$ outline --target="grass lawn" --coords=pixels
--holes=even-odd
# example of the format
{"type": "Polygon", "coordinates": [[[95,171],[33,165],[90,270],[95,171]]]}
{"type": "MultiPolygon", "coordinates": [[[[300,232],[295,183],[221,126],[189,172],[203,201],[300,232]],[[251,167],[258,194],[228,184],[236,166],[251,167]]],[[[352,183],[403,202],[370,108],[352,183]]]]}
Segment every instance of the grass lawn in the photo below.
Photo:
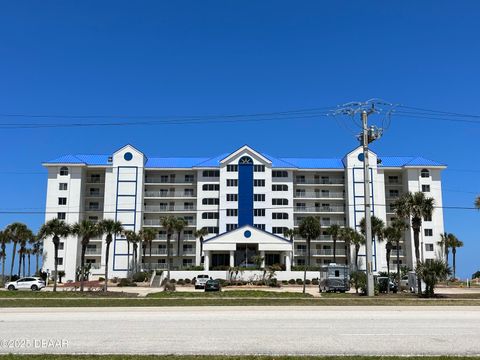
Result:
{"type": "Polygon", "coordinates": [[[289,292],[279,292],[264,290],[228,290],[230,291],[212,292],[197,291],[195,292],[160,292],[148,294],[147,297],[152,298],[170,298],[174,297],[179,298],[312,298],[312,294],[308,294],[289,292]]]}
{"type": "MultiPolygon", "coordinates": [[[[386,360],[405,360],[405,357],[379,356],[316,356],[191,356],[193,355],[177,356],[172,355],[158,356],[126,355],[12,355],[0,355],[0,359],[5,360],[23,360],[27,359],[38,360],[59,360],[63,359],[72,360],[211,360],[298,360],[386,360]]],[[[407,360],[475,360],[480,359],[480,357],[429,356],[410,356],[407,360]]]]}

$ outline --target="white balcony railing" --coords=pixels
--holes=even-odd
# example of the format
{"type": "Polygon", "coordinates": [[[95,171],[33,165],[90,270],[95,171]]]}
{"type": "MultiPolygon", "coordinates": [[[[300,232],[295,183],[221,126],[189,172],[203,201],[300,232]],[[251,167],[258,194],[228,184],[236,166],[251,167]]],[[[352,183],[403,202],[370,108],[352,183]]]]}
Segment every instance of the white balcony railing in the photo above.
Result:
{"type": "Polygon", "coordinates": [[[314,191],[316,192],[295,192],[294,197],[295,198],[307,198],[322,199],[320,198],[330,199],[334,198],[343,199],[344,197],[344,193],[342,192],[320,192],[314,191]]]}
{"type": "Polygon", "coordinates": [[[180,211],[188,212],[195,211],[195,206],[172,206],[152,205],[146,205],[145,207],[145,211],[148,212],[182,212],[180,211]]]}
{"type": "Polygon", "coordinates": [[[312,207],[306,206],[297,206],[293,209],[297,212],[316,212],[320,213],[341,212],[345,212],[345,207],[343,206],[310,206],[312,207]]]}
{"type": "Polygon", "coordinates": [[[191,184],[195,182],[194,178],[190,179],[186,179],[166,178],[158,177],[146,176],[145,181],[145,183],[152,184],[191,184]]]}
{"type": "MultiPolygon", "coordinates": [[[[345,226],[345,221],[343,220],[332,220],[328,221],[322,220],[321,219],[320,224],[323,227],[327,227],[331,225],[334,225],[345,226]]],[[[299,226],[302,220],[296,219],[294,221],[294,225],[297,226],[299,226]]]]}
{"type": "MultiPolygon", "coordinates": [[[[333,249],[311,249],[310,253],[312,257],[313,256],[333,256],[333,249]]],[[[296,249],[293,253],[297,256],[305,256],[307,255],[307,251],[302,249],[303,250],[296,249]]],[[[337,249],[336,252],[336,256],[345,256],[345,250],[343,249],[337,249]]]]}
{"type": "Polygon", "coordinates": [[[101,254],[101,248],[89,249],[87,248],[85,252],[86,255],[93,255],[100,256],[101,254]]]}
{"type": "MultiPolygon", "coordinates": [[[[161,226],[161,220],[159,219],[145,219],[144,221],[144,225],[147,226],[161,226]]],[[[186,220],[188,226],[192,226],[196,225],[196,221],[194,220],[186,220]]]]}
{"type": "Polygon", "coordinates": [[[164,191],[166,192],[160,191],[146,191],[145,193],[145,197],[160,198],[192,198],[196,196],[193,192],[173,191],[164,191]]]}
{"type": "Polygon", "coordinates": [[[329,185],[343,185],[345,181],[343,178],[330,178],[326,179],[304,178],[298,178],[298,176],[295,180],[295,184],[308,184],[329,185]]]}

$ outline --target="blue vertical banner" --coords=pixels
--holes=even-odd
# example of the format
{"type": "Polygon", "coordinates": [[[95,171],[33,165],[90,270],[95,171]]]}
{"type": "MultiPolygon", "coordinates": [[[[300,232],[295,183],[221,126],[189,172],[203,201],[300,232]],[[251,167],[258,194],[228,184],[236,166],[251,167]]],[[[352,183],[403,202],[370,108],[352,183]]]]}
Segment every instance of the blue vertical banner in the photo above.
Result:
{"type": "Polygon", "coordinates": [[[238,226],[240,227],[244,225],[253,225],[254,216],[253,211],[253,172],[254,168],[252,158],[244,156],[240,159],[238,167],[238,226]]]}

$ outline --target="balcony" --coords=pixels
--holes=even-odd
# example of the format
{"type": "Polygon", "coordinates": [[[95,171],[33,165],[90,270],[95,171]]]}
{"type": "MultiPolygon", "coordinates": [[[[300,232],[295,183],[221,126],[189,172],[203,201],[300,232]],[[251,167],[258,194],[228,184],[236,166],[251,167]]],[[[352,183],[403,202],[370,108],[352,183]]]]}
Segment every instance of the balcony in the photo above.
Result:
{"type": "Polygon", "coordinates": [[[184,179],[168,178],[158,177],[146,176],[145,181],[146,184],[192,184],[196,181],[195,180],[194,178],[190,179],[184,179]]]}
{"type": "MultiPolygon", "coordinates": [[[[320,224],[322,227],[329,227],[330,225],[334,225],[345,226],[345,221],[343,220],[333,220],[327,221],[322,220],[321,219],[320,224]]],[[[301,222],[301,220],[295,219],[294,222],[294,226],[299,226],[301,222]]]]}
{"type": "MultiPolygon", "coordinates": [[[[311,253],[310,251],[311,256],[333,256],[333,249],[311,249],[311,253]]],[[[307,251],[305,250],[296,249],[294,252],[295,256],[305,256],[307,255],[307,251]]],[[[345,256],[345,250],[343,249],[338,249],[337,247],[336,252],[336,256],[345,256]]]]}
{"type": "MultiPolygon", "coordinates": [[[[100,269],[101,265],[100,263],[90,263],[90,269],[92,270],[96,270],[100,269]]],[[[86,265],[88,265],[87,263],[86,265]]]]}
{"type": "Polygon", "coordinates": [[[86,206],[85,211],[94,211],[92,212],[99,211],[103,211],[103,207],[99,206],[86,206]]]}
{"type": "MultiPolygon", "coordinates": [[[[321,235],[316,239],[312,239],[312,241],[332,241],[332,236],[330,235],[321,235]]],[[[296,236],[294,239],[294,241],[305,241],[305,239],[300,236],[296,236]]],[[[337,239],[337,241],[342,241],[341,239],[337,239]]]]}
{"type": "Polygon", "coordinates": [[[304,199],[308,198],[317,199],[343,199],[344,197],[344,193],[342,192],[324,192],[316,191],[314,192],[297,192],[294,194],[294,198],[299,198],[304,199]]]}
{"type": "Polygon", "coordinates": [[[86,183],[89,184],[102,184],[104,183],[104,179],[102,178],[91,177],[87,177],[86,179],[86,183]]]}
{"type": "Polygon", "coordinates": [[[92,198],[99,198],[104,197],[104,194],[102,193],[88,193],[84,196],[92,198]]]}
{"type": "Polygon", "coordinates": [[[145,197],[148,198],[194,198],[197,196],[192,192],[172,191],[146,191],[145,193],[145,197]]]}
{"type": "Polygon", "coordinates": [[[85,255],[96,256],[101,256],[101,248],[87,248],[85,252],[85,255]]]}
{"type": "MultiPolygon", "coordinates": [[[[182,237],[181,235],[181,240],[186,241],[194,241],[197,239],[192,235],[183,235],[182,237]]],[[[166,241],[167,240],[167,236],[165,235],[157,235],[155,239],[154,240],[166,241]]],[[[172,235],[171,241],[176,241],[177,239],[177,235],[176,233],[172,235]]]]}
{"type": "Polygon", "coordinates": [[[337,212],[341,213],[345,212],[345,207],[343,206],[314,206],[310,207],[306,206],[296,206],[294,209],[295,212],[311,212],[326,213],[337,212]]]}
{"type": "MultiPolygon", "coordinates": [[[[159,219],[145,219],[144,222],[144,226],[161,226],[161,220],[159,219]]],[[[196,221],[194,220],[187,220],[187,225],[190,226],[194,226],[196,225],[196,221]]]]}
{"type": "Polygon", "coordinates": [[[393,250],[391,251],[391,255],[389,256],[394,257],[396,257],[397,256],[397,252],[398,252],[398,256],[402,257],[402,256],[406,256],[404,254],[404,252],[401,248],[400,250],[396,251],[398,250],[393,250]]]}
{"type": "Polygon", "coordinates": [[[295,185],[304,185],[302,184],[311,185],[344,185],[345,181],[343,178],[330,178],[326,179],[310,178],[296,178],[295,181],[295,185]]]}
{"type": "Polygon", "coordinates": [[[180,206],[173,206],[153,205],[146,205],[145,208],[145,212],[195,212],[196,208],[192,205],[193,206],[184,206],[186,205],[180,206]]]}

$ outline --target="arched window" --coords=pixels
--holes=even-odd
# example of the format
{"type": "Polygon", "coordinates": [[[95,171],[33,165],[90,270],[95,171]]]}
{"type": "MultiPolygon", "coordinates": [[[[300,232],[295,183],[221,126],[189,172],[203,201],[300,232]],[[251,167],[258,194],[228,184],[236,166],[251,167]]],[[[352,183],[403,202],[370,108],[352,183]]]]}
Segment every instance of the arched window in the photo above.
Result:
{"type": "Polygon", "coordinates": [[[422,178],[426,178],[430,177],[430,173],[428,169],[422,169],[421,172],[421,176],[422,178]]]}
{"type": "Polygon", "coordinates": [[[242,165],[253,164],[253,160],[249,157],[247,156],[242,157],[239,161],[239,164],[242,165]]]}
{"type": "Polygon", "coordinates": [[[59,172],[61,176],[67,176],[69,173],[68,167],[61,167],[60,170],[60,172],[59,172]]]}

